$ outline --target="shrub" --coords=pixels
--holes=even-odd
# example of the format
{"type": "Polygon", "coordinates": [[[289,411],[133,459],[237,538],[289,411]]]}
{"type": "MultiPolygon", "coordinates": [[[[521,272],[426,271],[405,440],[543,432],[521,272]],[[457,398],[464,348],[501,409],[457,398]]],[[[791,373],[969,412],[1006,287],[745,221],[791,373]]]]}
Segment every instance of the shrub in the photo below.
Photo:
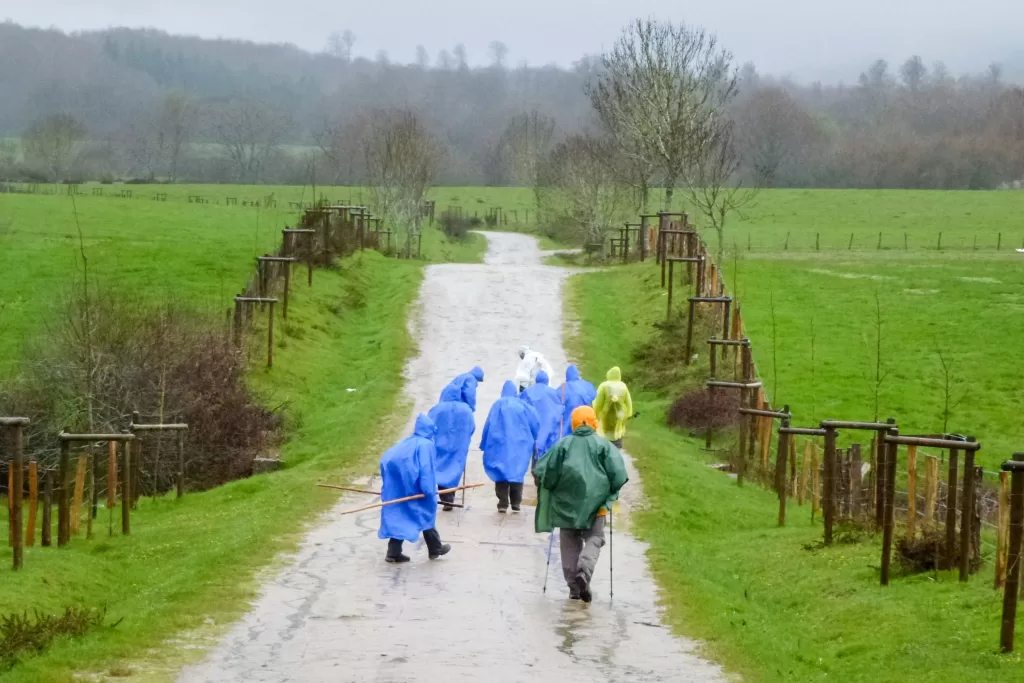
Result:
{"type": "Polygon", "coordinates": [[[709,429],[720,430],[738,423],[740,402],[738,392],[730,390],[718,390],[713,392],[705,388],[680,396],[668,409],[666,420],[670,426],[701,432],[709,429]]]}

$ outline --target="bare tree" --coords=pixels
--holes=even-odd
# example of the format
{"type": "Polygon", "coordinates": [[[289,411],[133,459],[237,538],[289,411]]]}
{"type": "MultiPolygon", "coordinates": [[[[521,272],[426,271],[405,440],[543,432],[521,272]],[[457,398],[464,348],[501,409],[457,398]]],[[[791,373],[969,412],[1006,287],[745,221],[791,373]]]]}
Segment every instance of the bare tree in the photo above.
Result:
{"type": "Polygon", "coordinates": [[[333,183],[338,184],[351,184],[356,182],[360,176],[363,157],[363,139],[369,124],[367,117],[360,115],[354,117],[335,120],[325,120],[323,126],[314,136],[315,143],[324,155],[333,173],[333,183]]]}
{"type": "Polygon", "coordinates": [[[801,155],[802,150],[816,142],[819,132],[815,121],[789,93],[779,87],[770,87],[758,91],[744,101],[737,114],[738,143],[744,153],[744,159],[766,186],[772,186],[780,168],[801,155]]]}
{"type": "Polygon", "coordinates": [[[418,68],[425,70],[430,67],[430,58],[426,48],[422,45],[417,45],[416,50],[416,64],[418,68]]]}
{"type": "Polygon", "coordinates": [[[217,106],[211,112],[212,123],[210,133],[215,142],[220,145],[224,154],[229,161],[239,182],[258,183],[268,160],[276,151],[292,125],[288,114],[267,103],[249,98],[230,100],[217,106]]]}
{"type": "Polygon", "coordinates": [[[537,182],[539,167],[552,148],[556,122],[551,118],[535,110],[514,116],[510,119],[498,142],[497,155],[504,181],[516,186],[535,187],[537,182]]]}
{"type": "Polygon", "coordinates": [[[461,43],[455,46],[453,50],[454,59],[459,70],[465,71],[469,69],[467,48],[461,43]]]}
{"type": "Polygon", "coordinates": [[[573,136],[556,146],[539,170],[538,177],[538,202],[549,228],[558,236],[583,243],[600,242],[607,231],[617,227],[621,216],[629,201],[626,191],[611,172],[604,158],[614,153],[614,143],[609,140],[583,136],[573,136]]]}
{"type": "Polygon", "coordinates": [[[411,236],[419,231],[422,204],[428,191],[432,185],[441,153],[440,143],[426,128],[418,115],[409,109],[374,110],[367,117],[368,123],[363,141],[363,146],[367,175],[366,183],[370,189],[376,212],[399,232],[411,236]]]}
{"type": "Polygon", "coordinates": [[[940,363],[941,373],[940,388],[943,394],[942,425],[942,433],[948,433],[950,418],[954,410],[962,404],[968,395],[969,391],[964,384],[956,369],[956,359],[942,349],[941,345],[936,340],[936,354],[940,363]],[[959,392],[957,387],[963,387],[959,392]]]}
{"type": "Polygon", "coordinates": [[[498,69],[505,69],[505,63],[509,50],[506,44],[501,41],[495,40],[490,43],[489,48],[493,66],[498,69]]]}
{"type": "Polygon", "coordinates": [[[716,261],[723,264],[726,222],[730,214],[743,208],[755,198],[760,186],[759,178],[749,185],[744,185],[738,178],[738,171],[741,165],[741,159],[736,149],[734,125],[724,118],[718,118],[706,133],[709,137],[705,138],[702,147],[695,152],[695,157],[687,169],[685,188],[688,201],[706,220],[706,225],[714,230],[716,235],[716,261]]]}
{"type": "Polygon", "coordinates": [[[352,51],[356,38],[354,33],[348,29],[341,33],[335,32],[329,36],[327,46],[327,52],[333,56],[338,58],[346,62],[350,61],[352,57],[352,51]]]}
{"type": "Polygon", "coordinates": [[[63,180],[67,172],[80,150],[80,146],[85,137],[85,129],[76,118],[68,114],[61,113],[50,116],[36,122],[24,133],[22,142],[26,158],[31,162],[41,165],[52,180],[63,180]]]}
{"type": "Polygon", "coordinates": [[[612,49],[602,57],[602,69],[594,81],[588,85],[588,94],[600,120],[620,148],[640,156],[660,172],[666,189],[665,207],[671,209],[674,192],[698,152],[706,146],[710,128],[736,94],[737,80],[732,65],[732,54],[718,46],[717,38],[702,29],[648,19],[635,21],[625,29],[612,49]]]}
{"type": "Polygon", "coordinates": [[[166,148],[169,178],[171,182],[175,182],[178,177],[179,167],[183,153],[192,140],[196,121],[197,108],[194,100],[185,92],[167,94],[164,100],[161,122],[161,129],[166,148]]]}
{"type": "Polygon", "coordinates": [[[918,92],[925,80],[927,74],[927,70],[920,56],[914,55],[905,62],[900,69],[901,78],[905,86],[912,92],[918,92]]]}

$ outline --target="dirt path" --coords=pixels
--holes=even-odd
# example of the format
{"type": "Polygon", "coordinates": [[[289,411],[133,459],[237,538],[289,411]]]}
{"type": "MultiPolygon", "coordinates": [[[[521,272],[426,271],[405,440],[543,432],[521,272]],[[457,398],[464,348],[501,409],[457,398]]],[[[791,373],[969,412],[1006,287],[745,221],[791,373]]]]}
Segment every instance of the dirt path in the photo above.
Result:
{"type": "MultiPolygon", "coordinates": [[[[549,536],[534,534],[532,507],[517,515],[498,515],[491,486],[469,492],[465,510],[439,514],[437,529],[454,550],[442,560],[430,562],[422,545],[405,544],[414,562],[401,567],[384,563],[385,542],[377,540],[378,511],[340,517],[339,511],[369,500],[347,496],[305,540],[293,563],[266,587],[254,607],[202,664],[184,670],[180,682],[338,682],[485,681],[723,681],[720,669],[692,654],[693,644],[673,637],[660,621],[653,582],[644,559],[644,546],[627,534],[624,516],[615,527],[615,602],[608,600],[609,556],[607,545],[594,577],[595,602],[589,606],[568,599],[559,567],[556,540],[547,594],[541,594],[549,536]]],[[[514,374],[517,347],[524,342],[546,354],[559,376],[568,362],[561,345],[562,325],[561,288],[569,272],[540,265],[540,253],[533,238],[514,234],[490,233],[486,265],[442,265],[429,267],[421,292],[420,314],[414,323],[421,354],[407,366],[408,390],[418,412],[430,409],[448,379],[480,363],[488,375],[478,392],[477,429],[468,467],[470,481],[486,481],[477,447],[484,419],[505,378],[514,374]]],[[[639,479],[632,470],[623,506],[640,495],[639,479]]]]}

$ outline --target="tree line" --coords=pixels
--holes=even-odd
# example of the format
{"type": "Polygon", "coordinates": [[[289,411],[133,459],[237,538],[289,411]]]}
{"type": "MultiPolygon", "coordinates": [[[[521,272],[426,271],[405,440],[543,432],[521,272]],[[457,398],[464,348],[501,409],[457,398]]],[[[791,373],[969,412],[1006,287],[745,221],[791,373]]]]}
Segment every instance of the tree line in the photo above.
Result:
{"type": "MultiPolygon", "coordinates": [[[[432,141],[432,184],[515,185],[535,187],[539,203],[565,194],[549,181],[560,176],[577,183],[576,195],[614,186],[599,202],[583,201],[578,211],[612,213],[621,205],[644,206],[651,187],[679,188],[687,202],[701,202],[711,209],[742,203],[735,186],[983,189],[1018,185],[1024,174],[1024,90],[1005,82],[998,64],[981,75],[954,77],[940,62],[929,66],[916,55],[897,68],[878,60],[853,84],[798,84],[759,73],[754,65],[738,65],[712,34],[696,27],[639,21],[626,28],[620,41],[604,55],[584,56],[572,68],[507,66],[503,44],[493,43],[488,67],[471,67],[465,49],[458,45],[433,57],[421,48],[414,64],[395,64],[384,53],[371,60],[352,56],[358,38],[349,32],[332,35],[323,53],[310,53],[291,46],[174,36],[154,30],[117,29],[71,34],[0,23],[0,164],[0,178],[43,181],[135,179],[139,181],[351,184],[368,182],[375,169],[366,147],[383,111],[396,120],[409,113],[432,141]],[[681,98],[658,113],[666,118],[655,122],[643,89],[671,87],[681,98]],[[654,72],[632,71],[636,84],[621,76],[659,51],[669,66],[662,84],[654,72]],[[695,194],[696,181],[721,188],[713,197],[695,194]],[[582,173],[584,151],[593,163],[590,173],[582,173]]],[[[600,223],[592,214],[574,219],[600,223]]]]}

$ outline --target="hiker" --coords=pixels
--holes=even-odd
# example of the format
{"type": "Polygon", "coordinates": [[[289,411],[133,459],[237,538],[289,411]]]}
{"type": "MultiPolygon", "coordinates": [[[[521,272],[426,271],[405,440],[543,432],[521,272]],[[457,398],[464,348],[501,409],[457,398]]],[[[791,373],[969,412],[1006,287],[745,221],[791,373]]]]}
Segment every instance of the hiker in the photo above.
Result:
{"type": "MultiPolygon", "coordinates": [[[[472,412],[475,412],[476,406],[476,398],[477,384],[484,381],[484,372],[481,367],[475,366],[470,372],[461,374],[455,377],[447,386],[455,386],[459,389],[460,395],[460,399],[469,406],[472,412]]],[[[443,390],[441,400],[444,401],[443,394],[443,390]]]]}
{"type": "Polygon", "coordinates": [[[548,374],[542,370],[537,374],[535,383],[521,392],[520,398],[534,408],[540,421],[535,454],[542,454],[555,444],[561,436],[560,432],[562,420],[562,406],[557,392],[550,387],[548,374]]]}
{"type": "Polygon", "coordinates": [[[607,372],[606,380],[598,388],[596,397],[593,403],[593,407],[598,419],[598,435],[610,440],[617,448],[622,448],[622,442],[626,429],[626,422],[634,417],[633,405],[628,387],[621,380],[621,372],[619,367],[613,367],[607,372]]]}
{"type": "Polygon", "coordinates": [[[499,513],[506,513],[510,503],[513,513],[521,510],[523,482],[532,462],[539,430],[539,417],[532,406],[517,397],[516,386],[512,381],[506,381],[503,386],[501,397],[492,405],[483,430],[480,447],[483,452],[483,464],[487,475],[495,484],[495,493],[498,499],[497,508],[499,513]]]}
{"type": "Polygon", "coordinates": [[[557,390],[563,409],[562,427],[561,436],[567,436],[572,433],[571,416],[573,411],[579,406],[591,406],[595,400],[597,392],[593,384],[581,378],[578,368],[574,364],[570,364],[566,371],[565,383],[557,390]]]}
{"type": "Polygon", "coordinates": [[[555,375],[552,368],[545,357],[538,352],[533,351],[526,345],[520,347],[518,353],[521,360],[517,368],[515,379],[516,384],[519,390],[522,391],[534,383],[538,372],[542,371],[546,372],[549,378],[555,375]]]}
{"type": "MultiPolygon", "coordinates": [[[[435,464],[436,482],[439,490],[457,487],[465,470],[471,438],[475,430],[475,419],[470,407],[463,399],[462,390],[454,381],[442,391],[441,401],[429,411],[428,416],[436,425],[436,435],[434,440],[436,452],[435,464]]],[[[439,499],[446,503],[443,511],[451,511],[455,496],[454,492],[439,494],[439,499]]]]}
{"type": "Polygon", "coordinates": [[[381,510],[381,522],[378,534],[379,539],[388,539],[387,563],[407,563],[411,559],[402,553],[403,541],[415,541],[422,534],[427,546],[430,560],[436,559],[450,552],[450,545],[443,544],[435,526],[437,502],[437,490],[435,472],[435,423],[427,416],[421,413],[416,420],[414,434],[393,445],[381,458],[380,469],[382,479],[381,500],[386,501],[421,494],[423,498],[384,506],[381,510]]]}
{"type": "Polygon", "coordinates": [[[570,592],[570,598],[591,602],[590,584],[601,549],[605,542],[604,529],[608,511],[628,478],[622,455],[611,443],[596,433],[597,419],[594,410],[587,405],[575,409],[571,415],[572,434],[562,439],[537,461],[534,475],[538,489],[538,504],[534,528],[539,534],[558,528],[563,575],[570,592]]]}

